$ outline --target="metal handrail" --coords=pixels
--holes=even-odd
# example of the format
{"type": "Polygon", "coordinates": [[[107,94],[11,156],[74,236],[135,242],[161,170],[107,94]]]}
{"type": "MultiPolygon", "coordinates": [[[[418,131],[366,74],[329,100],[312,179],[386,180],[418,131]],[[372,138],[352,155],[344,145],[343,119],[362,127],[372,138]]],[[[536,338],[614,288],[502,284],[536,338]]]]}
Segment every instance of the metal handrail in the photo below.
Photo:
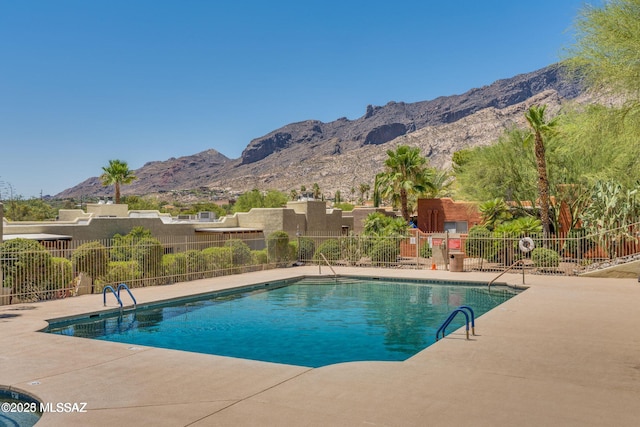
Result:
{"type": "Polygon", "coordinates": [[[138,306],[137,305],[137,302],[131,291],[128,286],[124,283],[122,283],[118,285],[117,292],[117,297],[119,298],[121,289],[125,289],[128,293],[133,301],[134,307],[138,306]]]}
{"type": "Polygon", "coordinates": [[[524,261],[527,260],[523,258],[513,263],[513,264],[503,271],[497,276],[488,283],[488,289],[490,290],[491,285],[499,278],[503,275],[509,271],[514,267],[520,263],[524,264],[523,265],[522,273],[523,277],[523,286],[525,283],[525,276],[524,261]]]}
{"type": "Polygon", "coordinates": [[[112,292],[116,298],[121,308],[123,307],[123,304],[118,294],[112,286],[108,285],[104,287],[103,292],[103,304],[106,308],[106,294],[108,290],[112,292]]]}
{"type": "MultiPolygon", "coordinates": [[[[461,306],[452,311],[452,312],[449,316],[442,324],[439,328],[436,333],[436,341],[440,340],[439,339],[440,332],[442,332],[442,336],[444,339],[446,331],[446,327],[451,323],[458,313],[462,313],[465,317],[466,321],[465,325],[466,327],[466,338],[469,339],[469,315],[466,310],[470,307],[467,306],[461,306]]],[[[475,327],[474,330],[475,333],[475,327]]]]}
{"type": "MultiPolygon", "coordinates": [[[[322,252],[319,252],[319,253],[322,257],[332,272],[335,278],[336,276],[337,278],[337,274],[332,267],[328,260],[322,252]]],[[[319,264],[319,271],[321,275],[321,264],[319,264]]]]}
{"type": "Polygon", "coordinates": [[[460,306],[459,305],[458,309],[468,310],[471,318],[471,323],[472,335],[475,336],[475,315],[473,310],[470,306],[464,305],[460,306]]]}

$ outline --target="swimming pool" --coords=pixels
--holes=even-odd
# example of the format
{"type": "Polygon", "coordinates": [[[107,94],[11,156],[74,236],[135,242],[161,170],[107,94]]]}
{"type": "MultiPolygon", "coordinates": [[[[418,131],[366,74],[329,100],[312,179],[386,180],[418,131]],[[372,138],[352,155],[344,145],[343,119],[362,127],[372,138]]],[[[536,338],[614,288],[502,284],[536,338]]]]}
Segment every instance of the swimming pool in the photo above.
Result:
{"type": "MultiPolygon", "coordinates": [[[[437,328],[453,309],[461,305],[471,305],[478,317],[515,295],[515,290],[498,287],[474,286],[464,282],[401,281],[392,279],[342,277],[338,279],[313,277],[257,285],[247,289],[220,293],[139,308],[135,311],[51,323],[45,332],[111,341],[303,366],[316,367],[342,362],[367,360],[403,361],[434,343],[437,328]]],[[[463,325],[460,319],[447,330],[452,331],[463,325]]]]}
{"type": "Polygon", "coordinates": [[[41,402],[26,393],[0,386],[0,426],[21,427],[30,427],[36,424],[42,416],[41,409],[41,402]]]}

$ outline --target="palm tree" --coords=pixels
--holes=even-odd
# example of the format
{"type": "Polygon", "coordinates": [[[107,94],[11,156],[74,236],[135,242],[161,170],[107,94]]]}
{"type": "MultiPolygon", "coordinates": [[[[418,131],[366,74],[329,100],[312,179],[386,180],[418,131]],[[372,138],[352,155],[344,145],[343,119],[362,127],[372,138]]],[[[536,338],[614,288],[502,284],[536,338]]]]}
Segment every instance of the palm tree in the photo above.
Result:
{"type": "Polygon", "coordinates": [[[428,188],[432,188],[432,184],[425,179],[425,172],[427,159],[420,154],[419,148],[402,145],[397,147],[396,151],[388,150],[387,153],[388,157],[385,162],[386,171],[376,176],[377,181],[376,186],[380,191],[381,198],[394,198],[399,202],[403,218],[408,222],[410,218],[409,203],[408,204],[410,195],[418,195],[424,193],[428,188]]]}
{"type": "Polygon", "coordinates": [[[557,123],[557,117],[550,121],[546,121],[544,115],[546,109],[546,105],[538,106],[533,105],[524,115],[532,131],[526,141],[529,141],[532,137],[535,143],[534,150],[537,165],[538,183],[538,189],[541,211],[540,216],[542,224],[544,237],[548,237],[550,233],[549,200],[549,184],[546,163],[544,137],[553,135],[555,127],[557,123]]]}
{"type": "Polygon", "coordinates": [[[361,183],[359,186],[359,191],[361,196],[360,199],[360,203],[363,204],[368,197],[368,193],[370,189],[370,185],[366,183],[361,183]],[[365,194],[367,194],[367,196],[365,200],[365,198],[365,194]]]}
{"type": "Polygon", "coordinates": [[[321,193],[320,188],[318,183],[314,183],[312,187],[313,195],[314,199],[318,200],[320,193],[321,193]]]}
{"type": "Polygon", "coordinates": [[[102,167],[103,173],[100,178],[104,186],[115,185],[115,203],[120,204],[120,184],[129,184],[137,178],[129,168],[127,162],[119,160],[109,160],[109,165],[105,167],[102,167]]]}

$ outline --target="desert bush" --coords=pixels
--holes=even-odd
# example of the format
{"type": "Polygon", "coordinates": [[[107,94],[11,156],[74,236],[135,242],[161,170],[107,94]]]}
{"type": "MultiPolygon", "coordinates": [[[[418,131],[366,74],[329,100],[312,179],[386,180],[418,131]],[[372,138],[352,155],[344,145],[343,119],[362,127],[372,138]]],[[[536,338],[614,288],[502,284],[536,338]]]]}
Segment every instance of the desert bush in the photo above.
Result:
{"type": "Polygon", "coordinates": [[[560,262],[560,258],[559,254],[555,251],[550,249],[542,248],[535,248],[531,253],[531,258],[535,266],[545,268],[558,267],[560,262]]]}
{"type": "Polygon", "coordinates": [[[341,257],[341,247],[340,243],[338,239],[328,239],[319,246],[314,254],[313,261],[320,262],[324,262],[324,260],[320,254],[324,255],[328,261],[338,261],[341,257]]]}
{"type": "Polygon", "coordinates": [[[226,269],[233,267],[233,248],[229,247],[210,247],[201,251],[199,255],[193,254],[192,257],[195,261],[196,257],[201,265],[198,270],[193,271],[217,270],[226,269]]]}
{"type": "Polygon", "coordinates": [[[298,254],[298,259],[302,261],[311,260],[315,252],[316,246],[314,240],[308,237],[301,237],[297,240],[299,241],[298,254]]]}
{"type": "Polygon", "coordinates": [[[268,262],[268,258],[267,251],[268,250],[265,249],[261,250],[256,250],[252,251],[253,263],[254,264],[258,265],[263,264],[267,264],[268,262]]]}
{"type": "MultiPolygon", "coordinates": [[[[115,284],[124,283],[128,284],[133,281],[138,280],[142,278],[142,274],[139,268],[137,261],[113,261],[109,263],[109,268],[107,274],[103,276],[102,280],[99,281],[103,284],[115,284]]],[[[103,288],[99,287],[95,287],[97,292],[101,292],[103,288]]]]}
{"type": "Polygon", "coordinates": [[[270,262],[281,263],[289,260],[290,256],[289,243],[289,237],[287,233],[283,231],[275,231],[270,234],[267,239],[267,248],[270,262]]]}
{"type": "Polygon", "coordinates": [[[231,259],[234,266],[246,265],[251,263],[252,261],[251,249],[249,247],[245,242],[239,239],[231,239],[225,242],[225,247],[231,248],[231,259]]]}
{"type": "Polygon", "coordinates": [[[167,254],[163,256],[162,261],[163,271],[165,276],[173,277],[185,275],[187,271],[187,261],[185,253],[179,253],[177,254],[167,254]]]}
{"type": "Polygon", "coordinates": [[[80,245],[73,253],[72,258],[73,266],[76,272],[86,273],[92,280],[100,278],[107,273],[109,262],[109,254],[107,249],[104,245],[97,241],[93,241],[80,245]]]}
{"type": "Polygon", "coordinates": [[[152,278],[159,277],[162,270],[163,247],[159,240],[151,237],[145,237],[137,240],[132,250],[132,258],[137,262],[143,277],[152,278]]]}
{"type": "Polygon", "coordinates": [[[371,252],[371,257],[372,265],[377,266],[384,265],[392,262],[396,262],[398,256],[400,252],[398,241],[395,239],[384,239],[379,241],[372,247],[371,252]]]}
{"type": "MultiPolygon", "coordinates": [[[[44,285],[44,290],[48,291],[59,290],[69,287],[73,279],[73,273],[72,262],[65,258],[51,257],[50,272],[44,285]]],[[[50,294],[46,295],[47,299],[56,297],[56,294],[50,294]]]]}
{"type": "Polygon", "coordinates": [[[419,256],[425,258],[430,258],[432,255],[432,249],[427,241],[425,241],[421,247],[419,252],[419,256]]]}
{"type": "Polygon", "coordinates": [[[37,242],[32,240],[17,238],[19,239],[12,239],[0,244],[0,261],[2,264],[3,286],[13,288],[13,292],[17,294],[23,294],[19,296],[19,301],[35,301],[39,300],[46,281],[50,271],[52,256],[44,246],[37,242]]]}

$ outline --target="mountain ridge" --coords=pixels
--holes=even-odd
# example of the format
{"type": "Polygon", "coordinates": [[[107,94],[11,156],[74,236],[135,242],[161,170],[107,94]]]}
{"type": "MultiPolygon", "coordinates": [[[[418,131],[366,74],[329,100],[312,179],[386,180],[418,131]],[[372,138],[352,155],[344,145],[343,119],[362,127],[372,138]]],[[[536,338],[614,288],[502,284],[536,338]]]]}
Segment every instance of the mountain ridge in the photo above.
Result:
{"type": "MultiPolygon", "coordinates": [[[[497,81],[481,88],[471,89],[463,94],[438,97],[432,100],[412,103],[390,101],[384,106],[368,105],[362,117],[352,120],[343,117],[330,122],[309,120],[288,124],[250,141],[238,159],[230,159],[213,149],[192,155],[160,161],[150,161],[134,172],[139,179],[121,188],[123,194],[149,195],[196,188],[218,194],[222,192],[243,192],[254,188],[287,191],[316,183],[330,195],[339,189],[343,195],[361,183],[372,183],[376,173],[382,169],[386,151],[402,143],[419,146],[433,166],[444,167],[449,166],[453,152],[463,148],[491,143],[506,129],[514,124],[523,125],[523,112],[533,103],[546,103],[550,113],[556,112],[562,103],[585,95],[581,83],[566,77],[561,66],[555,64],[536,71],[497,81]]],[[[102,186],[98,177],[92,177],[56,195],[56,198],[98,197],[111,195],[113,189],[102,186]]]]}

